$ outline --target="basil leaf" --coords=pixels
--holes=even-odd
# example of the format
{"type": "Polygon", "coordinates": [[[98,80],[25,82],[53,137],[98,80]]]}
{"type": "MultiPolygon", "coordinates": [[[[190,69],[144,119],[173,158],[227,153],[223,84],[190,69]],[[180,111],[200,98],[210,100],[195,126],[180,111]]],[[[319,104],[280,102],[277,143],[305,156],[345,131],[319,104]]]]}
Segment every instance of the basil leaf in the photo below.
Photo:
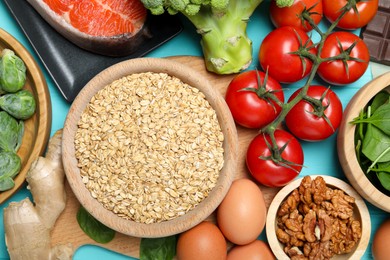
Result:
{"type": "Polygon", "coordinates": [[[176,253],[176,240],[177,240],[176,236],[168,236],[170,237],[154,238],[142,238],[140,245],[140,260],[172,260],[176,253]]]}
{"type": "Polygon", "coordinates": [[[378,171],[377,176],[380,182],[385,189],[390,191],[390,173],[386,172],[379,172],[378,171]]]}
{"type": "Polygon", "coordinates": [[[367,130],[364,137],[362,145],[362,152],[366,157],[372,161],[383,162],[390,160],[390,153],[383,154],[386,149],[390,146],[390,137],[373,125],[369,124],[367,126],[367,130]]]}
{"type": "Polygon", "coordinates": [[[107,243],[111,241],[114,237],[115,235],[115,231],[109,228],[94,218],[90,213],[86,211],[84,207],[80,207],[77,213],[77,220],[80,227],[90,238],[99,243],[107,243]]]}

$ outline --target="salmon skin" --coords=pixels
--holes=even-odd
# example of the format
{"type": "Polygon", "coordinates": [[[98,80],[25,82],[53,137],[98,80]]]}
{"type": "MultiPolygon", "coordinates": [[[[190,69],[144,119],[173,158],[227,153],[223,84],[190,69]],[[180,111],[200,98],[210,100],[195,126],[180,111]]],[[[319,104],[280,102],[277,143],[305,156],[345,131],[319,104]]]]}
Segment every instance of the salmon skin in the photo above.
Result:
{"type": "Polygon", "coordinates": [[[147,10],[139,0],[27,0],[40,15],[47,22],[57,31],[66,38],[78,46],[89,51],[100,54],[110,56],[124,56],[135,52],[144,41],[152,37],[147,24],[147,10]]]}

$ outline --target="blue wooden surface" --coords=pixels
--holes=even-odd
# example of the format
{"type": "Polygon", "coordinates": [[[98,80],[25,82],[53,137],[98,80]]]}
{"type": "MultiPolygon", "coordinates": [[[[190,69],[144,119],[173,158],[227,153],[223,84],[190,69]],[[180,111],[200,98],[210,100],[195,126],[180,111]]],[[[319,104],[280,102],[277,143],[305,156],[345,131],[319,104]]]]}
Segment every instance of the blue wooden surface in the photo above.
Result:
{"type": "MultiPolygon", "coordinates": [[[[62,127],[70,105],[65,101],[36,55],[27,39],[7,8],[3,0],[0,0],[0,27],[12,35],[24,45],[34,56],[38,62],[47,80],[51,97],[53,110],[51,134],[62,127]]],[[[325,141],[314,143],[303,142],[303,147],[305,155],[305,166],[300,175],[317,174],[331,175],[347,181],[342,171],[337,157],[336,146],[336,136],[334,135],[325,141]]],[[[176,37],[158,48],[147,55],[149,57],[162,57],[180,55],[186,55],[201,56],[202,54],[199,43],[199,37],[195,32],[194,27],[187,20],[182,19],[184,30],[176,37]]],[[[258,67],[258,58],[257,60],[258,49],[262,40],[266,35],[273,28],[268,17],[268,0],[264,1],[255,12],[248,24],[248,34],[253,42],[253,55],[254,59],[250,68],[254,68],[258,67]]],[[[134,259],[129,257],[120,255],[95,246],[84,246],[77,250],[74,256],[74,260],[89,259],[101,260],[106,259],[118,260],[123,259],[134,259]]],[[[333,87],[345,107],[355,92],[372,78],[370,67],[359,81],[349,85],[341,87],[333,87]]],[[[372,226],[371,239],[380,224],[390,215],[366,202],[370,212],[372,226]]],[[[0,221],[3,222],[3,208],[7,206],[10,201],[19,201],[30,195],[29,191],[25,187],[0,206],[1,212],[0,217],[0,221]]],[[[4,227],[0,224],[0,260],[9,259],[4,240],[4,227]]],[[[302,85],[302,81],[288,86],[286,90],[286,98],[295,90],[302,85]]],[[[371,248],[371,242],[367,249],[363,259],[372,259],[371,248]]],[[[320,26],[326,29],[327,23],[323,21],[320,26]]],[[[265,231],[260,237],[260,239],[265,239],[265,231]]],[[[317,36],[314,33],[313,38],[315,42],[317,36]]],[[[322,83],[317,78],[315,83],[322,83]]]]}

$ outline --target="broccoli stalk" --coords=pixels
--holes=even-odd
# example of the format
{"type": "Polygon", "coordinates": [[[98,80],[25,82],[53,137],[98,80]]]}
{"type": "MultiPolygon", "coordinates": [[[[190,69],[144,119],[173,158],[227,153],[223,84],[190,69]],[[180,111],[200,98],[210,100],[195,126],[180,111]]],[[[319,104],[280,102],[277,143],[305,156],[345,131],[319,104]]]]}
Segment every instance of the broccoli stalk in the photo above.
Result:
{"type": "MultiPolygon", "coordinates": [[[[248,20],[257,7],[263,0],[141,0],[145,7],[150,10],[152,14],[157,15],[161,14],[165,11],[172,15],[180,12],[193,23],[201,37],[201,45],[207,70],[219,74],[228,74],[237,73],[247,68],[252,63],[252,42],[249,38],[246,31],[248,20]]],[[[288,3],[292,4],[294,0],[275,0],[284,4],[288,3]]]]}

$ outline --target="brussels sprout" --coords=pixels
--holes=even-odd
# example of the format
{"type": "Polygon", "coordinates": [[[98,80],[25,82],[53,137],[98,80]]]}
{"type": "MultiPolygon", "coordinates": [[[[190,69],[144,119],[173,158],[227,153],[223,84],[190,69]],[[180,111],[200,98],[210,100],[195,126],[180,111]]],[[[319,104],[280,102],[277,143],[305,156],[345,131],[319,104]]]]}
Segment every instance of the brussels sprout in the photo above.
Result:
{"type": "Polygon", "coordinates": [[[3,91],[11,93],[16,92],[23,88],[26,81],[26,68],[24,63],[22,59],[15,55],[13,51],[8,49],[4,49],[1,54],[0,65],[0,87],[3,91]]]}
{"type": "Polygon", "coordinates": [[[36,102],[34,97],[30,91],[24,90],[20,90],[19,92],[7,94],[0,97],[0,108],[8,113],[15,118],[24,120],[30,118],[34,114],[36,107],[36,102]]]}
{"type": "Polygon", "coordinates": [[[13,188],[15,184],[13,178],[20,172],[21,166],[21,159],[16,153],[7,151],[0,151],[0,191],[4,191],[13,188]]]}
{"type": "Polygon", "coordinates": [[[18,122],[18,121],[6,112],[4,111],[0,111],[0,150],[17,152],[21,144],[24,131],[24,125],[23,121],[18,122]]]}

